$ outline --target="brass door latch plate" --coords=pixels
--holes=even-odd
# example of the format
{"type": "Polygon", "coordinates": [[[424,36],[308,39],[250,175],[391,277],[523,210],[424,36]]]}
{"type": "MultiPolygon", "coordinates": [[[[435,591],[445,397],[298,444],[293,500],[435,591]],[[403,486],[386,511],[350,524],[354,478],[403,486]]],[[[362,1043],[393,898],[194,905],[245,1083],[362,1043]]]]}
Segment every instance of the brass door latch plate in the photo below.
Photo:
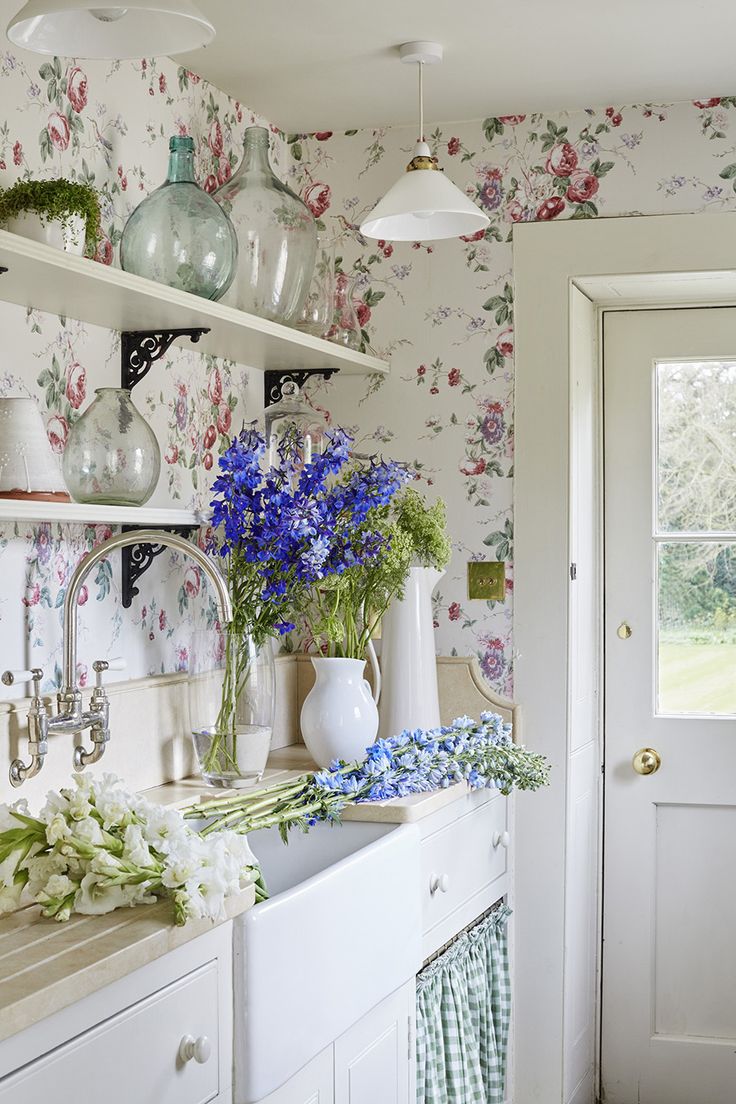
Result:
{"type": "Polygon", "coordinates": [[[486,562],[472,561],[467,564],[467,576],[468,598],[497,601],[503,601],[505,597],[505,563],[493,561],[486,562]]]}

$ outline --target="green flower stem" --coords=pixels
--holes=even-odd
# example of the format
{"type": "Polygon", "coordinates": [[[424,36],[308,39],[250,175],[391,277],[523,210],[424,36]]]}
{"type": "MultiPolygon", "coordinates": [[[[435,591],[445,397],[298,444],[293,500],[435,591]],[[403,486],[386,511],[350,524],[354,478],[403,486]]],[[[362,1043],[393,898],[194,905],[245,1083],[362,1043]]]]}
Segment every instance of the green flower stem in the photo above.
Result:
{"type": "Polygon", "coordinates": [[[187,806],[180,810],[186,819],[192,819],[235,806],[239,806],[244,802],[256,801],[271,795],[282,794],[290,791],[297,792],[305,785],[309,778],[309,774],[303,774],[297,778],[289,780],[256,790],[247,795],[239,794],[224,798],[211,799],[195,805],[187,806]]]}

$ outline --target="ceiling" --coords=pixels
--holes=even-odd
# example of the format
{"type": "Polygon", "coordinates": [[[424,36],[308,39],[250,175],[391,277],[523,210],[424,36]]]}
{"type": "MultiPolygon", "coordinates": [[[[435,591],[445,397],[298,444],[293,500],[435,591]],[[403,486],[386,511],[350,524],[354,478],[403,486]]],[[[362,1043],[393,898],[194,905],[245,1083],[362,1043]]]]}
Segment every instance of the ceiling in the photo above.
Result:
{"type": "Polygon", "coordinates": [[[219,33],[211,47],[183,56],[185,64],[286,130],[299,132],[409,124],[416,118],[416,78],[412,69],[397,62],[396,46],[410,39],[433,39],[445,44],[445,62],[426,71],[425,95],[428,124],[506,114],[590,106],[677,101],[736,91],[736,5],[730,0],[519,0],[312,0],[308,4],[294,0],[197,0],[200,7],[213,21],[219,33]]]}

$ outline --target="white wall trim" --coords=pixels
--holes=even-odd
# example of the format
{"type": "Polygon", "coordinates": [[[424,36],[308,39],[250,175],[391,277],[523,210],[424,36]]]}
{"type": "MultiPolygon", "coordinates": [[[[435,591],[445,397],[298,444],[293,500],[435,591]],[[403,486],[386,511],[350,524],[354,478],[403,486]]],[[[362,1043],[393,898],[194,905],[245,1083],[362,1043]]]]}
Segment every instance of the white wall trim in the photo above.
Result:
{"type": "MultiPolygon", "coordinates": [[[[524,710],[525,740],[552,761],[553,785],[536,795],[520,795],[516,802],[515,957],[515,1027],[514,1082],[516,1104],[593,1104],[594,1080],[589,1071],[574,1077],[572,1065],[577,1037],[565,984],[583,973],[598,987],[587,940],[572,939],[576,914],[596,915],[597,873],[588,879],[586,902],[576,899],[583,886],[571,888],[568,874],[582,869],[572,852],[580,845],[571,811],[575,800],[575,761],[580,752],[575,679],[600,666],[599,638],[594,656],[580,655],[581,609],[574,609],[569,570],[578,533],[573,534],[572,479],[575,468],[573,390],[572,363],[578,370],[587,354],[591,380],[599,378],[599,358],[589,353],[595,346],[602,309],[736,303],[736,218],[730,214],[701,214],[523,224],[514,227],[514,259],[516,352],[515,583],[514,638],[516,652],[515,699],[524,710]],[[581,292],[594,304],[584,324],[572,318],[572,301],[581,292]]],[[[597,579],[589,591],[589,602],[600,600],[599,553],[589,546],[590,562],[578,563],[578,578],[597,579]]],[[[600,481],[592,480],[587,490],[591,515],[600,533],[600,481]]],[[[578,449],[587,447],[591,466],[598,462],[598,443],[576,440],[578,471],[585,456],[578,449]]],[[[588,765],[601,762],[600,732],[590,734],[588,765]]],[[[600,615],[593,607],[583,625],[600,615]]],[[[579,500],[575,512],[579,518],[584,504],[579,500]]],[[[587,709],[591,707],[589,679],[587,709]]]]}

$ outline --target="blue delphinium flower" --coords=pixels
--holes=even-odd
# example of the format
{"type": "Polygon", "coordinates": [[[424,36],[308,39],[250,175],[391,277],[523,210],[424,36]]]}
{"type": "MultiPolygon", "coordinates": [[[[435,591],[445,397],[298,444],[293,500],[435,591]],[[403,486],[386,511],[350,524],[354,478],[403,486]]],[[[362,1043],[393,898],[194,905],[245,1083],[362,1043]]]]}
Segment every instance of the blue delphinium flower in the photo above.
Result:
{"type": "Polygon", "coordinates": [[[477,724],[461,717],[459,723],[432,730],[405,731],[388,739],[378,741],[367,750],[365,761],[349,764],[341,760],[332,761],[329,768],[274,786],[270,796],[268,790],[242,797],[237,803],[227,800],[224,810],[220,801],[210,803],[214,808],[197,803],[185,811],[188,817],[199,819],[211,812],[215,815],[202,833],[207,834],[224,827],[247,833],[276,823],[285,842],[290,829],[298,827],[304,830],[319,822],[336,823],[347,805],[357,802],[379,801],[442,789],[464,780],[472,788],[494,788],[507,795],[514,787],[531,792],[548,783],[549,765],[546,759],[511,741],[511,727],[498,715],[486,712],[477,724]]]}
{"type": "Polygon", "coordinates": [[[497,714],[485,713],[480,723],[463,716],[450,725],[431,730],[407,730],[389,739],[379,739],[367,749],[364,763],[350,766],[341,761],[332,762],[329,771],[322,771],[314,776],[316,787],[327,791],[338,791],[359,801],[378,801],[445,788],[464,780],[472,789],[498,787],[503,789],[510,779],[493,775],[493,752],[495,748],[509,746],[511,738],[511,727],[497,714]]]}
{"type": "Polygon", "coordinates": [[[289,630],[313,587],[332,575],[339,575],[349,568],[375,562],[385,549],[385,539],[365,524],[372,508],[387,504],[408,477],[403,467],[374,458],[342,479],[337,478],[350,458],[351,436],[339,427],[327,430],[325,450],[303,465],[298,437],[286,437],[279,443],[276,466],[264,467],[266,442],[254,425],[237,435],[219,459],[219,473],[213,485],[212,524],[218,535],[217,550],[226,561],[238,628],[246,627],[262,638],[289,630]]]}

